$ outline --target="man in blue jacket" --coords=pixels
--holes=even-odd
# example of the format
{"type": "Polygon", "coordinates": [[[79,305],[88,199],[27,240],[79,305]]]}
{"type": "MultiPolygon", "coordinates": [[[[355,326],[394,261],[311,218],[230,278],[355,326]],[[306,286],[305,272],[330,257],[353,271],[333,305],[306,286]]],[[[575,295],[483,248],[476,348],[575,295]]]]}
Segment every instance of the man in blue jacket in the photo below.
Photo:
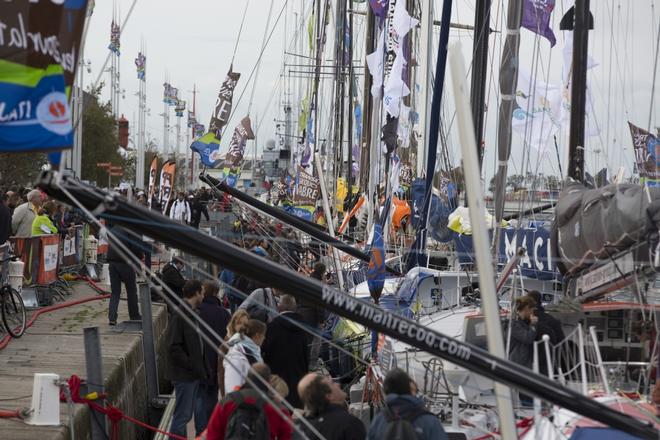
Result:
{"type": "Polygon", "coordinates": [[[400,419],[408,421],[417,435],[416,440],[448,440],[447,436],[438,417],[425,410],[423,401],[412,394],[414,383],[407,373],[398,368],[390,371],[384,379],[383,386],[386,397],[386,409],[382,410],[374,419],[368,431],[367,440],[379,440],[385,438],[390,424],[396,419],[400,419]]]}

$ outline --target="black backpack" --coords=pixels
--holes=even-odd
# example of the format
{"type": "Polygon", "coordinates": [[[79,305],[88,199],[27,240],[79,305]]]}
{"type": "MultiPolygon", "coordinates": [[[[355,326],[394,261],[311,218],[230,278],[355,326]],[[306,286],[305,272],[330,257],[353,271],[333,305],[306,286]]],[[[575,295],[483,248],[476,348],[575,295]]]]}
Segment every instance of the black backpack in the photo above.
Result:
{"type": "Polygon", "coordinates": [[[224,437],[227,440],[270,440],[270,434],[267,417],[265,411],[265,403],[261,396],[249,394],[257,400],[252,404],[245,402],[246,391],[239,391],[228,394],[224,402],[233,401],[235,405],[234,409],[229,417],[224,437]]]}
{"type": "Polygon", "coordinates": [[[415,440],[420,438],[413,424],[416,419],[421,416],[427,414],[432,414],[422,408],[416,407],[411,410],[406,412],[404,416],[402,416],[397,413],[396,414],[389,408],[386,405],[383,409],[383,411],[386,423],[382,439],[385,440],[415,440]]]}

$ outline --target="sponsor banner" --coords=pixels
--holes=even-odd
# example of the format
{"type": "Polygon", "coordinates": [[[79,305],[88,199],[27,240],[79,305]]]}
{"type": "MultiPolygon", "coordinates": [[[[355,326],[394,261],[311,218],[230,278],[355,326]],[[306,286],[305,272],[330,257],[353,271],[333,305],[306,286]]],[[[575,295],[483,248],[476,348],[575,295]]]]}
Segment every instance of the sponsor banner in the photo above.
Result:
{"type": "Polygon", "coordinates": [[[88,0],[71,0],[64,2],[45,1],[39,2],[17,1],[3,2],[0,24],[0,151],[10,152],[59,150],[71,147],[73,142],[71,113],[68,101],[68,96],[74,77],[80,50],[80,41],[88,0]]]}
{"type": "Polygon", "coordinates": [[[294,203],[299,206],[315,206],[320,194],[320,183],[319,179],[308,173],[301,167],[299,165],[294,196],[294,203]]]}
{"type": "Polygon", "coordinates": [[[169,104],[167,105],[173,106],[177,104],[178,100],[178,89],[173,87],[170,83],[166,82],[163,85],[164,89],[163,98],[163,102],[169,104]]]}
{"type": "Polygon", "coordinates": [[[135,59],[135,63],[137,71],[137,76],[139,80],[145,81],[146,77],[146,56],[140,52],[139,51],[137,58],[135,59]]]}
{"type": "Polygon", "coordinates": [[[233,93],[241,74],[237,72],[232,72],[232,67],[231,67],[222,85],[216,101],[211,120],[209,124],[209,132],[213,133],[220,140],[222,133],[222,128],[228,123],[231,112],[232,106],[233,93]]]}
{"type": "Polygon", "coordinates": [[[110,43],[108,49],[115,54],[120,55],[120,33],[121,31],[119,25],[113,20],[111,23],[111,28],[110,43]]]}
{"type": "Polygon", "coordinates": [[[160,181],[160,201],[162,208],[162,212],[165,213],[170,200],[172,191],[174,184],[174,180],[176,165],[174,161],[167,161],[163,166],[161,170],[160,181]]]}
{"type": "Polygon", "coordinates": [[[75,267],[81,264],[83,252],[83,226],[75,226],[69,230],[69,235],[61,239],[59,264],[61,268],[75,267]]]}
{"type": "Polygon", "coordinates": [[[60,236],[56,234],[33,237],[22,238],[16,237],[10,239],[14,247],[14,252],[25,263],[24,272],[24,286],[39,285],[47,285],[57,280],[57,274],[60,244],[60,236]]]}
{"type": "Polygon", "coordinates": [[[175,105],[175,116],[178,117],[183,117],[186,107],[186,101],[177,99],[177,101],[175,105]]]}
{"type": "Polygon", "coordinates": [[[550,26],[551,15],[555,6],[555,0],[525,0],[523,4],[523,12],[521,26],[537,34],[546,38],[551,43],[551,47],[556,44],[556,38],[550,26]]]}
{"type": "Polygon", "coordinates": [[[640,128],[629,122],[635,157],[635,165],[640,177],[640,183],[650,186],[660,186],[660,140],[647,131],[640,128]]]}
{"type": "Polygon", "coordinates": [[[151,209],[152,200],[156,190],[156,181],[158,165],[158,157],[154,156],[150,166],[149,178],[148,189],[148,205],[151,209]]]}
{"type": "Polygon", "coordinates": [[[245,148],[246,141],[254,139],[254,134],[252,130],[249,116],[245,116],[236,127],[229,144],[229,149],[225,158],[225,166],[232,168],[236,168],[241,166],[245,148]]]}

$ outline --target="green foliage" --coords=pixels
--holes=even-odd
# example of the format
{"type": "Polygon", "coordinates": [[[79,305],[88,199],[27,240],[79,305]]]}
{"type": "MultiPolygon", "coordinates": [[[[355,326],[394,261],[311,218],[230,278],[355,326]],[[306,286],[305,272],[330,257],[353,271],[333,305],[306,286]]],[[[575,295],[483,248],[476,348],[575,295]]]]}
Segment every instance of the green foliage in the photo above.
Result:
{"type": "Polygon", "coordinates": [[[25,152],[27,153],[0,153],[0,187],[9,188],[14,187],[31,187],[39,174],[41,167],[47,163],[46,153],[25,152]]]}
{"type": "MultiPolygon", "coordinates": [[[[82,179],[96,182],[99,187],[105,187],[108,183],[108,174],[105,169],[97,167],[97,163],[110,163],[115,166],[125,167],[125,162],[118,152],[118,133],[117,124],[113,116],[110,103],[100,103],[100,94],[103,84],[86,94],[84,102],[83,121],[82,159],[81,170],[82,179]]],[[[112,185],[117,185],[122,177],[112,177],[112,185]]]]}

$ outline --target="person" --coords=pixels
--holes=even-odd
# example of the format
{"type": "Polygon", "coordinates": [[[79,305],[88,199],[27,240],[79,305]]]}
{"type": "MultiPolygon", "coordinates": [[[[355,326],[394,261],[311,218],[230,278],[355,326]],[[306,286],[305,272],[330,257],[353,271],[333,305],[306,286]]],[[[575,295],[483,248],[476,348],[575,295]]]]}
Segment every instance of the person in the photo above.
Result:
{"type": "MultiPolygon", "coordinates": [[[[195,411],[195,404],[200,382],[207,379],[208,374],[204,360],[204,348],[201,337],[198,333],[199,327],[191,327],[178,313],[174,313],[168,328],[167,339],[168,346],[167,353],[167,365],[166,376],[174,385],[176,400],[169,431],[173,434],[187,436],[186,426],[195,412],[195,428],[198,435],[205,429],[207,419],[202,412],[195,411]]],[[[179,310],[195,322],[198,306],[203,302],[202,284],[197,280],[188,280],[183,288],[183,299],[188,307],[181,307],[179,310]]]]}
{"type": "MultiPolygon", "coordinates": [[[[17,192],[12,190],[10,190],[6,192],[6,204],[12,216],[15,210],[18,205],[19,200],[19,196],[17,192]]],[[[9,226],[11,223],[11,218],[8,224],[9,226]]]]}
{"type": "Polygon", "coordinates": [[[288,414],[291,414],[289,410],[283,404],[283,400],[285,400],[289,394],[290,390],[287,384],[282,377],[276,374],[272,374],[268,384],[273,388],[274,392],[270,393],[270,397],[277,403],[282,411],[288,414]]]}
{"type": "Polygon", "coordinates": [[[245,310],[249,313],[251,318],[260,320],[266,323],[272,321],[277,315],[277,303],[276,296],[279,292],[275,289],[264,287],[253,290],[247,298],[240,304],[239,309],[245,310]]]}
{"type": "Polygon", "coordinates": [[[297,306],[295,298],[290,295],[283,295],[278,306],[280,314],[268,324],[266,338],[262,347],[262,354],[265,362],[275,374],[281,376],[292,391],[289,396],[288,401],[294,408],[302,408],[302,404],[296,389],[297,384],[309,370],[309,354],[307,346],[308,341],[307,334],[301,326],[302,318],[296,311],[297,306]]]}
{"type": "MultiPolygon", "coordinates": [[[[535,301],[536,306],[534,315],[538,318],[536,336],[535,341],[540,341],[546,333],[549,336],[551,345],[556,345],[565,339],[565,336],[560,321],[556,318],[546,312],[542,302],[541,292],[532,289],[527,295],[535,301]]],[[[538,352],[539,373],[547,376],[547,362],[545,350],[541,347],[538,352]]]]}
{"type": "MultiPolygon", "coordinates": [[[[297,391],[305,406],[305,417],[326,440],[362,440],[366,438],[366,432],[365,427],[361,420],[349,413],[346,407],[346,394],[339,385],[328,376],[313,373],[309,373],[301,379],[297,387],[297,391]]],[[[297,426],[311,438],[316,438],[302,423],[297,426]]]]}
{"type": "MultiPolygon", "coordinates": [[[[326,319],[324,310],[307,301],[301,301],[299,305],[298,310],[306,325],[310,327],[316,334],[308,333],[308,341],[310,365],[310,370],[315,370],[317,366],[322,343],[322,339],[320,333],[326,319]]],[[[310,277],[320,281],[324,282],[326,271],[326,266],[322,263],[316,263],[313,268],[310,277]]]]}
{"type": "Polygon", "coordinates": [[[260,348],[265,339],[267,328],[263,322],[255,319],[250,319],[243,333],[239,332],[231,337],[228,342],[229,349],[223,361],[224,371],[225,371],[224,384],[225,392],[229,393],[238,389],[245,383],[245,379],[252,363],[263,362],[260,348]]]}
{"type": "Polygon", "coordinates": [[[10,210],[5,203],[4,196],[0,198],[0,245],[4,244],[9,238],[11,234],[11,214],[10,210]]]}
{"type": "Polygon", "coordinates": [[[395,368],[387,373],[383,382],[383,390],[386,395],[385,406],[373,420],[367,434],[367,440],[378,440],[386,438],[386,432],[397,431],[404,434],[412,440],[447,440],[447,436],[438,417],[427,411],[422,400],[414,395],[413,390],[417,391],[416,386],[408,374],[399,368],[395,368]],[[408,428],[396,430],[393,424],[401,420],[408,428]]]}
{"type": "MultiPolygon", "coordinates": [[[[248,313],[244,310],[237,310],[231,317],[226,329],[226,334],[224,338],[225,342],[229,341],[236,333],[244,333],[246,332],[249,319],[248,313]]],[[[217,367],[218,365],[217,378],[221,396],[225,396],[227,394],[224,387],[225,373],[223,360],[229,349],[228,344],[222,344],[220,348],[222,354],[218,354],[217,367]]]]}
{"type": "MultiPolygon", "coordinates": [[[[515,305],[517,317],[511,323],[511,330],[509,350],[509,359],[513,362],[517,364],[531,369],[533,361],[533,346],[537,333],[537,329],[538,317],[533,315],[537,305],[535,300],[528,296],[523,296],[516,299],[515,305]]],[[[530,396],[520,393],[520,401],[523,406],[531,406],[532,400],[530,396]]]]}
{"type": "Polygon", "coordinates": [[[190,205],[186,199],[185,201],[185,196],[183,192],[179,192],[178,197],[173,203],[170,208],[169,217],[174,220],[178,221],[182,223],[189,224],[191,220],[191,214],[190,205]]]}
{"type": "Polygon", "coordinates": [[[36,236],[56,234],[58,233],[58,228],[54,223],[52,219],[57,212],[58,208],[54,201],[46,201],[40,208],[38,214],[33,220],[32,227],[31,236],[36,236]]]}
{"type": "Polygon", "coordinates": [[[179,257],[174,256],[163,268],[161,272],[161,280],[176,294],[180,297],[182,297],[182,289],[186,281],[181,272],[184,267],[184,261],[179,257]]]}
{"type": "MultiPolygon", "coordinates": [[[[219,286],[217,282],[211,281],[207,281],[203,283],[202,288],[204,298],[202,302],[199,306],[199,315],[220,338],[213,346],[206,344],[204,351],[205,355],[206,368],[209,374],[206,380],[201,381],[196,401],[197,408],[196,413],[205,413],[205,420],[209,419],[218,400],[218,393],[219,389],[218,378],[218,355],[216,349],[222,345],[222,341],[225,337],[227,333],[227,326],[231,318],[227,310],[222,307],[220,299],[218,298],[219,286]]],[[[214,340],[214,336],[207,332],[208,337],[214,340]]]]}
{"type": "Polygon", "coordinates": [[[209,221],[209,216],[206,204],[202,202],[199,196],[197,197],[191,195],[189,198],[191,203],[190,207],[191,211],[191,226],[198,230],[202,215],[205,217],[207,222],[209,221]]]}
{"type": "Polygon", "coordinates": [[[40,190],[34,189],[27,194],[27,202],[20,205],[15,209],[12,218],[12,232],[15,237],[27,237],[31,236],[33,222],[37,214],[42,203],[42,196],[40,190]]]}
{"type": "Polygon", "coordinates": [[[111,289],[111,295],[108,313],[109,325],[113,326],[116,325],[118,316],[118,308],[121,292],[121,286],[123,282],[126,289],[129,316],[130,320],[141,320],[137,296],[136,274],[133,261],[127,261],[124,257],[124,253],[120,243],[129,250],[132,255],[138,259],[141,259],[143,255],[142,247],[135,236],[130,236],[128,231],[118,226],[110,226],[108,229],[109,244],[107,256],[107,261],[109,265],[109,274],[111,289]]]}
{"type": "Polygon", "coordinates": [[[268,382],[272,379],[269,367],[263,363],[255,363],[249,373],[249,381],[238,390],[227,395],[222,400],[215,408],[208,425],[206,440],[215,440],[253,438],[257,439],[266,438],[281,440],[290,440],[292,435],[291,421],[281,417],[270,403],[265,402],[260,392],[264,394],[268,393],[268,388],[262,381],[268,382]]]}

